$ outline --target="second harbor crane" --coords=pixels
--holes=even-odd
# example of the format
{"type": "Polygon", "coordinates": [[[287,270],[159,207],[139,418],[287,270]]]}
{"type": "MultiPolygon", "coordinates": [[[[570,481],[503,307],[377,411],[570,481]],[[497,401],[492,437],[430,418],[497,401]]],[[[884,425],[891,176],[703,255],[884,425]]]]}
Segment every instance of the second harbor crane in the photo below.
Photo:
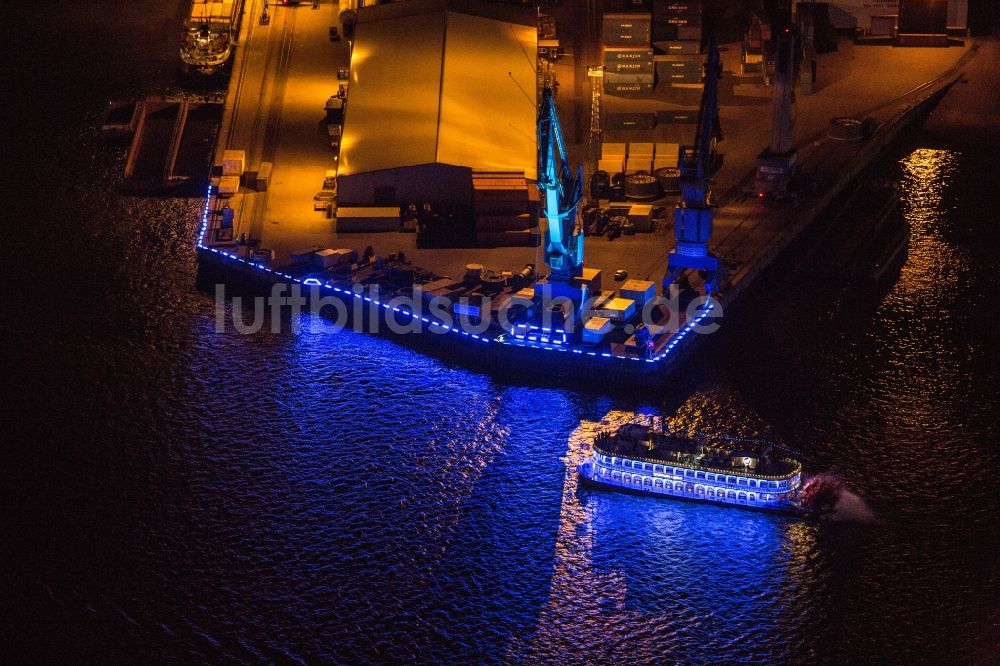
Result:
{"type": "Polygon", "coordinates": [[[666,274],[663,283],[664,292],[668,292],[672,284],[688,269],[700,271],[704,277],[706,297],[716,288],[719,278],[719,261],[708,249],[708,243],[712,235],[714,216],[714,205],[711,199],[710,187],[715,143],[722,138],[718,110],[718,81],[721,74],[721,64],[718,50],[713,41],[709,46],[704,85],[694,145],[680,147],[678,163],[680,174],[679,183],[683,197],[675,210],[675,249],[669,254],[666,274]]]}
{"type": "Polygon", "coordinates": [[[772,134],[770,144],[759,154],[755,182],[755,190],[760,197],[783,198],[788,192],[790,183],[798,171],[797,155],[793,143],[794,107],[794,89],[802,54],[801,39],[786,10],[776,10],[771,17],[771,37],[768,48],[773,59],[773,73],[772,134]]]}

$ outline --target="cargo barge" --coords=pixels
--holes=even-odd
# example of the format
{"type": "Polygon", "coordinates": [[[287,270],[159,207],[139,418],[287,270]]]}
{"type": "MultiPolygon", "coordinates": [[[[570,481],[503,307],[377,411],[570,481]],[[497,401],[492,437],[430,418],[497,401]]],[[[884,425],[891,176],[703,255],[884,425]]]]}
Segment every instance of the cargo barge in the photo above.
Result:
{"type": "Polygon", "coordinates": [[[123,189],[134,192],[154,192],[190,185],[198,191],[202,189],[210,162],[209,146],[216,141],[224,109],[223,100],[207,96],[188,96],[184,97],[151,97],[128,105],[112,104],[107,118],[102,126],[102,132],[109,139],[131,135],[128,154],[125,164],[123,189]],[[131,122],[127,129],[118,129],[126,114],[131,109],[131,122]]]}
{"type": "Polygon", "coordinates": [[[818,514],[818,508],[810,502],[811,494],[803,492],[801,462],[788,451],[772,443],[702,435],[695,438],[655,430],[647,425],[633,423],[623,425],[615,432],[602,432],[595,439],[590,457],[577,468],[581,479],[591,486],[672,498],[775,512],[800,517],[811,517],[818,514]]]}
{"type": "Polygon", "coordinates": [[[226,63],[234,51],[244,0],[192,0],[188,15],[184,23],[181,39],[180,54],[181,69],[186,74],[201,76],[210,76],[218,72],[226,63]]]}

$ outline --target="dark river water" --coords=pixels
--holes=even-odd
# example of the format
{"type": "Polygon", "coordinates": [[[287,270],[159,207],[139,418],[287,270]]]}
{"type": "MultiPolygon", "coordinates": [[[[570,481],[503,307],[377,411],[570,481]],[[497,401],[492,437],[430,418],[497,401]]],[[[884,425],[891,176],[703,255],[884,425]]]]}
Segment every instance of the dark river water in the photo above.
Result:
{"type": "MultiPolygon", "coordinates": [[[[913,134],[877,173],[900,181],[900,217],[909,223],[909,256],[881,284],[863,286],[814,268],[808,244],[765,280],[691,366],[659,393],[612,395],[501,382],[365,334],[216,334],[214,295],[197,288],[194,238],[199,201],[185,198],[136,198],[117,194],[124,151],[100,145],[95,130],[102,104],[111,97],[169,90],[174,84],[176,29],[183,3],[53,2],[7,6],[3,22],[20,32],[5,58],[4,190],[7,291],[2,328],[6,425],[5,662],[159,662],[708,663],[995,663],[998,640],[998,312],[1000,237],[996,229],[1000,198],[993,155],[979,147],[913,134]],[[677,426],[777,438],[805,454],[809,470],[835,472],[849,487],[835,520],[809,524],[759,513],[578,489],[575,473],[591,433],[637,416],[662,415],[677,426]]],[[[825,248],[845,241],[835,231],[814,241],[825,248]]]]}

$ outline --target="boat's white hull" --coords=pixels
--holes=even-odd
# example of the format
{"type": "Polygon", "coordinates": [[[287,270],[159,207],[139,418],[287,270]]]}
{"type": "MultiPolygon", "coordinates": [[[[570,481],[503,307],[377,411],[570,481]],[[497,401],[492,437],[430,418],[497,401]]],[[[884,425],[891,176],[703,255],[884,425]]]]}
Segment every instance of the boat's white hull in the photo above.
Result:
{"type": "Polygon", "coordinates": [[[594,486],[642,494],[757,510],[777,512],[799,516],[810,515],[796,501],[786,498],[764,499],[761,494],[723,487],[707,487],[701,484],[674,482],[651,475],[632,473],[602,475],[597,467],[589,460],[577,467],[581,479],[594,486]]]}

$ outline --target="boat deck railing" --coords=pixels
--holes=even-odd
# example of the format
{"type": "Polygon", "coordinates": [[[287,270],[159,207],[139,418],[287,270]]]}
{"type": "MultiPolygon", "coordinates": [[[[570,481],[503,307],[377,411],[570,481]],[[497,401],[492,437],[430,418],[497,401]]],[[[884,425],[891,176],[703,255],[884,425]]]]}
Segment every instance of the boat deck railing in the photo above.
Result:
{"type": "Polygon", "coordinates": [[[752,469],[739,467],[717,467],[682,461],[673,458],[655,457],[645,457],[633,454],[627,454],[611,449],[601,448],[599,444],[595,444],[593,449],[604,455],[622,458],[652,464],[668,464],[686,469],[721,474],[773,480],[790,479],[801,472],[801,464],[798,460],[785,459],[789,464],[790,469],[787,473],[771,474],[764,474],[752,469]]]}

